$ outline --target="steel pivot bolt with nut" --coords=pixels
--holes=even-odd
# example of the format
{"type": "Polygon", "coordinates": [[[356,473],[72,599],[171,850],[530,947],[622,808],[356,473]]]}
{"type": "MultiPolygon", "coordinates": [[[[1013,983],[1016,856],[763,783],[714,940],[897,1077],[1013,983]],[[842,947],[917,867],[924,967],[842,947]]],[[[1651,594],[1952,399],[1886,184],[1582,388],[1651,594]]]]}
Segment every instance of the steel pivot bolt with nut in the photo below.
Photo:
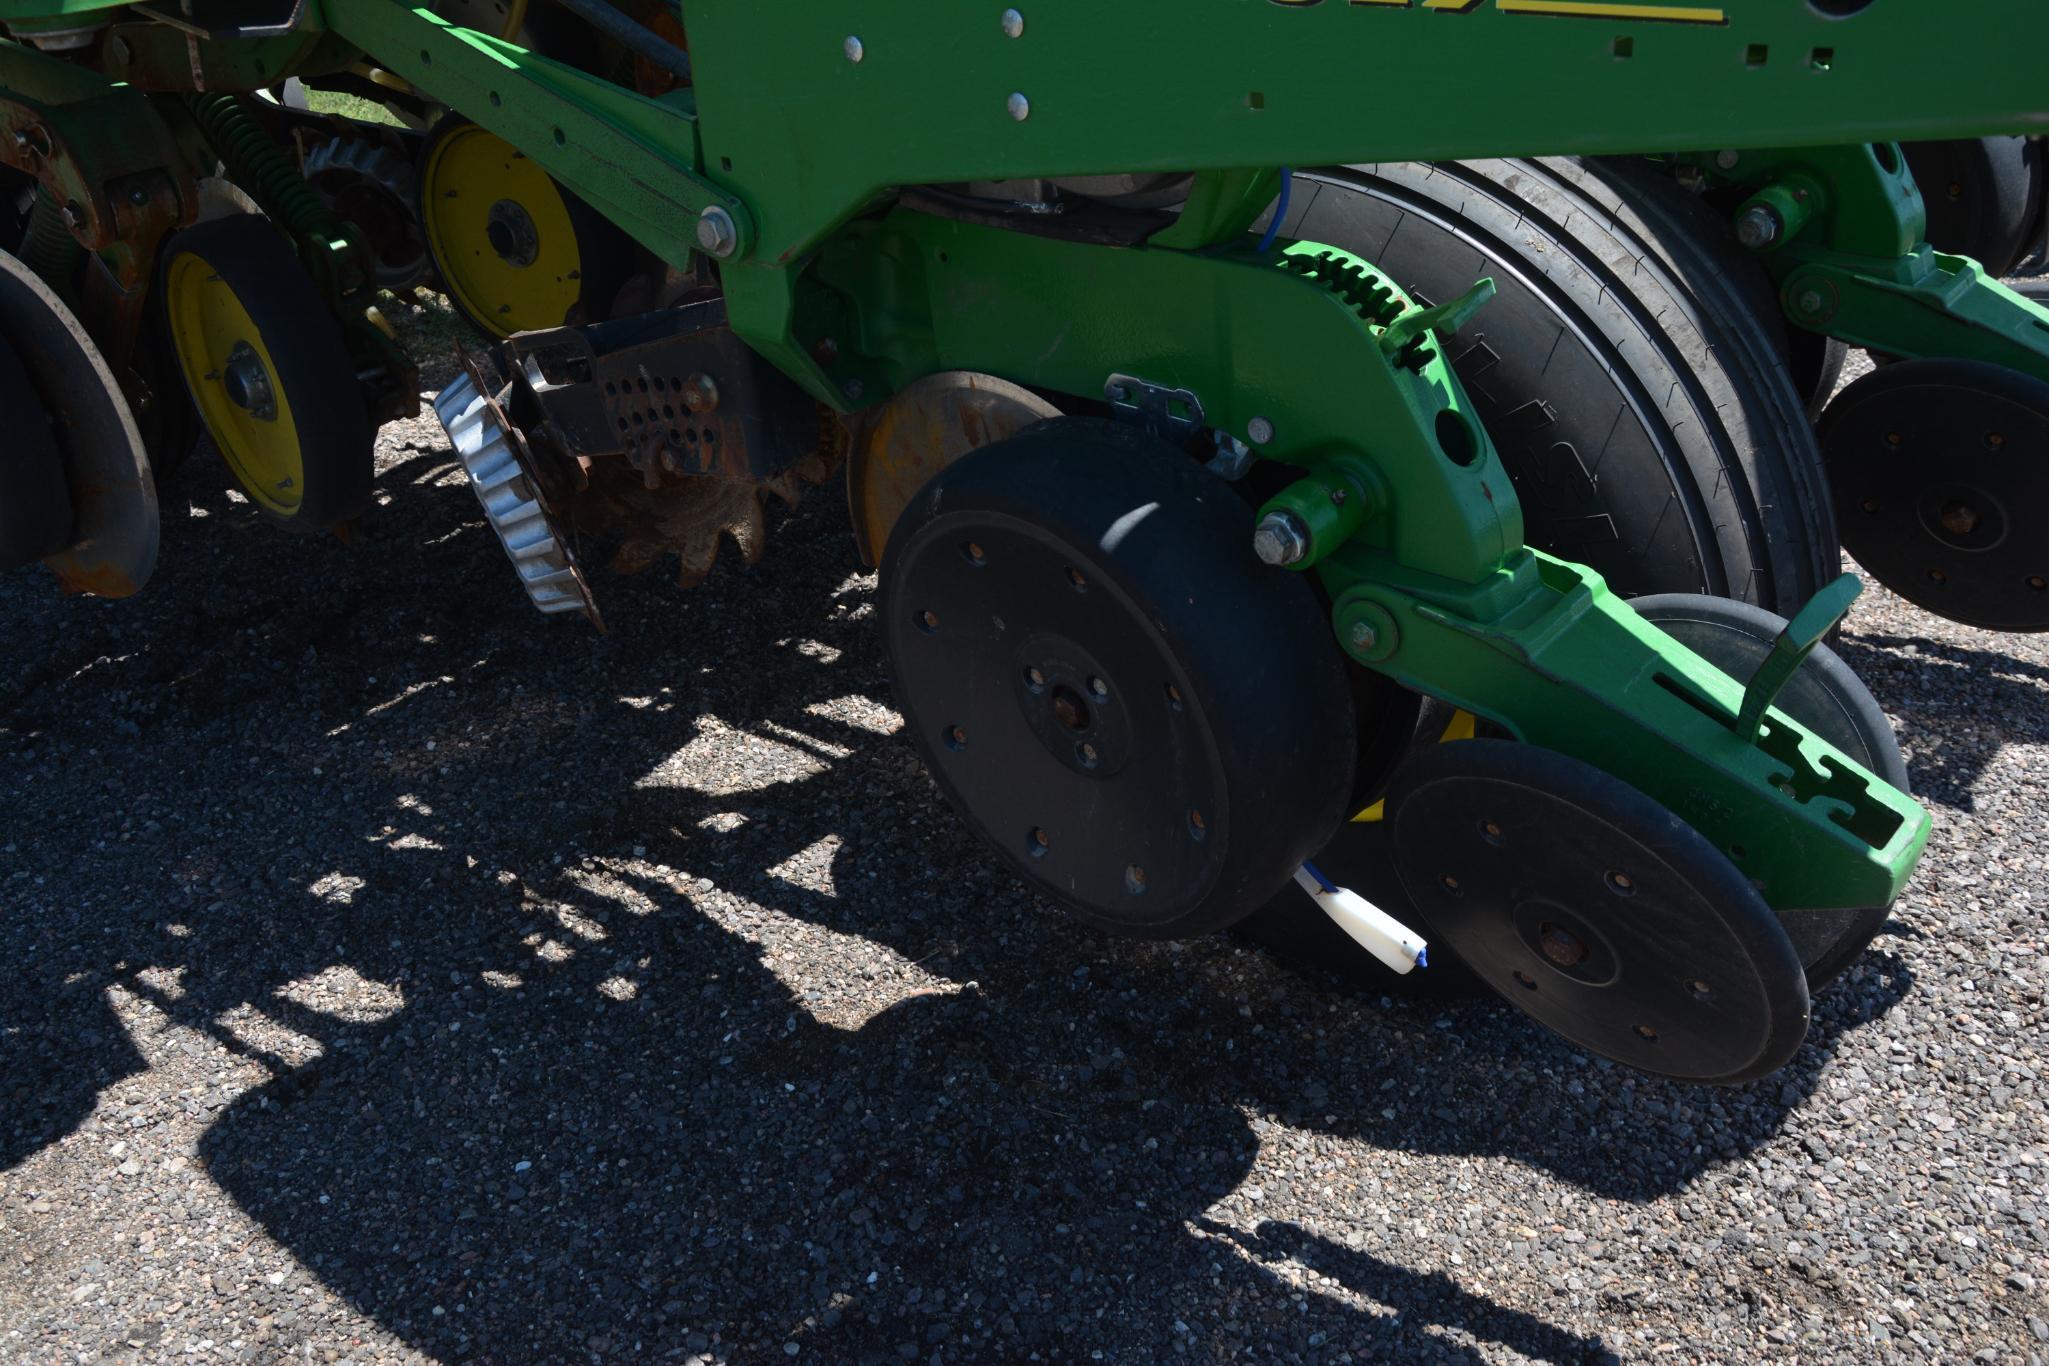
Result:
{"type": "Polygon", "coordinates": [[[1256,527],[1253,542],[1254,553],[1263,563],[1278,567],[1293,565],[1303,560],[1309,552],[1309,535],[1307,527],[1297,515],[1284,509],[1266,515],[1256,527]]]}
{"type": "Polygon", "coordinates": [[[1819,314],[1825,309],[1826,299],[1820,291],[1811,289],[1801,294],[1798,300],[1799,309],[1804,313],[1811,315],[1819,314]]]}
{"type": "Polygon", "coordinates": [[[1348,633],[1348,639],[1352,648],[1362,653],[1371,651],[1378,643],[1378,633],[1370,622],[1360,620],[1352,623],[1348,633]]]}
{"type": "Polygon", "coordinates": [[[1783,229],[1778,214],[1766,205],[1756,204],[1741,213],[1736,224],[1736,236],[1741,245],[1752,251],[1760,251],[1769,248],[1778,241],[1783,229]]]}
{"type": "Polygon", "coordinates": [[[699,247],[709,255],[721,259],[729,258],[736,248],[738,239],[737,228],[729,212],[721,206],[713,205],[703,210],[697,223],[696,236],[699,247]]]}

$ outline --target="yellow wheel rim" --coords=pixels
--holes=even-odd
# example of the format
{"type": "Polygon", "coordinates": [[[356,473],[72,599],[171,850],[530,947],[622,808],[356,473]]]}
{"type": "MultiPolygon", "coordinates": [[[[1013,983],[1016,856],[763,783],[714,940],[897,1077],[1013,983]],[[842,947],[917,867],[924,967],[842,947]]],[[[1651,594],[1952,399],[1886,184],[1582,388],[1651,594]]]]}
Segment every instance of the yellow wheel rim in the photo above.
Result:
{"type": "Polygon", "coordinates": [[[168,265],[164,286],[171,340],[183,375],[206,427],[248,496],[277,515],[288,517],[297,512],[303,497],[303,458],[291,406],[272,355],[246,307],[225,279],[202,256],[177,252],[168,265]]]}
{"type": "Polygon", "coordinates": [[[581,295],[581,262],[574,224],[562,193],[545,171],[502,139],[478,126],[461,126],[439,140],[430,153],[423,177],[422,209],[426,235],[449,294],[460,309],[494,335],[561,326],[581,295]]]}

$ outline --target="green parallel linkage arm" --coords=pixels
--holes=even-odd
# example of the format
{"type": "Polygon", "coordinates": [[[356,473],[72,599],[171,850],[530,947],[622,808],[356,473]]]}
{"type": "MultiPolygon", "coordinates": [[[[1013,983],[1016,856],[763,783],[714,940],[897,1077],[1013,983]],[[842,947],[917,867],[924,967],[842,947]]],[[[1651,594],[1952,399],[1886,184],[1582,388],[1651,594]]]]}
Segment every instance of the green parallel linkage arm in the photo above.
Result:
{"type": "Polygon", "coordinates": [[[1934,251],[1925,241],[1926,208],[1897,144],[1794,148],[1688,157],[1711,179],[1749,187],[1753,193],[1738,210],[1738,223],[1764,239],[1755,246],[1777,282],[1782,309],[1795,325],[1899,357],[1957,357],[1983,360],[2049,379],[2049,312],[1990,278],[1976,262],[1934,251]]]}
{"type": "Polygon", "coordinates": [[[378,64],[504,138],[667,262],[682,266],[697,248],[696,226],[700,213],[714,205],[727,211],[736,227],[742,255],[750,248],[754,227],[742,197],[704,177],[694,102],[687,91],[652,99],[488,35],[454,26],[424,8],[414,9],[396,0],[325,0],[324,13],[330,28],[371,55],[378,64]]]}

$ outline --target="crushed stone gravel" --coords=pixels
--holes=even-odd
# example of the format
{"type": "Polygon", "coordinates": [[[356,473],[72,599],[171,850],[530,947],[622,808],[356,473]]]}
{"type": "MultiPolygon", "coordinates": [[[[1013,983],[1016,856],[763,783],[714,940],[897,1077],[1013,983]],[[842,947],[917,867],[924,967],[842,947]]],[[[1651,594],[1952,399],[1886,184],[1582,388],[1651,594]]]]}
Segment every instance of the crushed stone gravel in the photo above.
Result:
{"type": "Polygon", "coordinates": [[[898,734],[871,599],[835,495],[819,491],[779,524],[761,567],[724,563],[701,588],[597,574],[610,635],[531,613],[429,415],[382,433],[377,508],[355,545],[280,534],[231,494],[210,455],[167,480],[162,568],[137,602],[58,598],[40,570],[0,575],[0,1280],[0,1359],[279,1361],[1638,1360],[2049,1361],[2049,1127],[2043,1111],[2049,969],[2049,647],[1936,622],[1873,586],[1839,647],[1897,722],[1936,837],[1888,932],[1818,1005],[1811,1041],[1785,1073],[1738,1091],[1669,1086],[1590,1060],[1492,1000],[1406,998],[1293,972],[1244,942],[1122,943],[1060,918],[982,856],[898,734]]]}

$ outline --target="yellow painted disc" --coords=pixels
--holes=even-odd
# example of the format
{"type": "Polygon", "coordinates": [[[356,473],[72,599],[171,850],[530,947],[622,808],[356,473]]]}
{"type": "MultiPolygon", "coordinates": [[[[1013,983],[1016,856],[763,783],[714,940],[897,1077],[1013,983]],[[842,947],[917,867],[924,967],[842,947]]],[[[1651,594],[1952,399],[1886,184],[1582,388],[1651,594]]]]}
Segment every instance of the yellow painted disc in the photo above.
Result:
{"type": "Polygon", "coordinates": [[[300,440],[291,406],[271,352],[240,297],[204,257],[174,249],[164,276],[164,301],[173,349],[203,422],[243,489],[251,498],[279,517],[295,515],[303,498],[305,476],[300,440]]]}
{"type": "Polygon", "coordinates": [[[467,316],[494,335],[561,326],[582,295],[582,262],[575,227],[562,191],[541,167],[494,134],[476,125],[457,125],[433,143],[422,176],[421,208],[427,239],[452,301],[467,316]]]}

